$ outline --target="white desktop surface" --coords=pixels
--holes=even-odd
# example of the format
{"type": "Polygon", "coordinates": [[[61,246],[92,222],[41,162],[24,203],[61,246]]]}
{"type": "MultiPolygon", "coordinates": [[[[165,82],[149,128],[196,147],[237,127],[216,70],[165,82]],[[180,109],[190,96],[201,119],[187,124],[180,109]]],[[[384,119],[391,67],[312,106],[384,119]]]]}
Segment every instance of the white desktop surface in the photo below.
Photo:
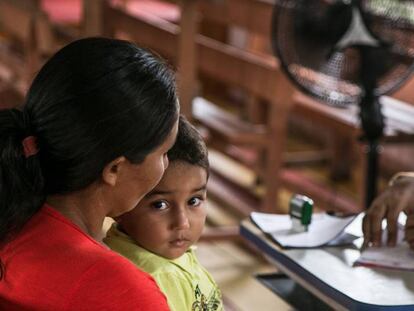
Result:
{"type": "Polygon", "coordinates": [[[387,309],[400,310],[414,309],[414,272],[390,270],[377,268],[353,267],[353,264],[360,254],[359,250],[351,247],[336,247],[313,249],[290,249],[284,250],[279,247],[249,220],[241,223],[241,233],[243,237],[252,242],[262,250],[275,264],[282,271],[336,309],[371,310],[387,309]]]}

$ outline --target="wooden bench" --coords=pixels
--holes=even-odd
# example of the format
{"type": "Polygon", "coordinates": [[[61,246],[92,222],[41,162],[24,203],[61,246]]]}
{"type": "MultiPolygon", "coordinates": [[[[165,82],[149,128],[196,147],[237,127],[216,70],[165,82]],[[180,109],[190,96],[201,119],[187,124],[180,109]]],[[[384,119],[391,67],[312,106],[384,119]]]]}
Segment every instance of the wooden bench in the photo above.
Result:
{"type": "Polygon", "coordinates": [[[21,103],[28,87],[35,74],[43,63],[47,59],[60,48],[69,42],[82,36],[102,34],[102,11],[104,0],[85,1],[81,0],[0,0],[0,98],[2,106],[15,106],[17,102],[21,103]]]}
{"type": "MultiPolygon", "coordinates": [[[[328,149],[331,176],[334,180],[350,176],[350,172],[355,161],[359,167],[356,171],[361,173],[356,178],[361,199],[363,203],[365,171],[363,168],[365,159],[363,154],[364,147],[356,142],[361,135],[359,124],[358,108],[354,106],[347,109],[340,109],[327,106],[295,91],[293,97],[292,115],[299,116],[304,119],[312,120],[331,132],[328,149]]],[[[253,1],[246,0],[238,2],[230,0],[226,1],[216,2],[214,6],[205,1],[201,1],[204,14],[209,14],[212,19],[219,23],[226,23],[230,21],[236,25],[243,27],[253,36],[259,35],[263,38],[270,38],[270,26],[271,13],[274,2],[273,0],[253,1]],[[223,11],[228,14],[218,14],[223,11]]],[[[414,102],[414,92],[412,88],[414,84],[414,78],[392,96],[404,102],[399,102],[390,97],[385,97],[381,100],[384,107],[383,111],[386,119],[386,127],[384,131],[385,157],[391,160],[387,146],[412,141],[414,119],[413,108],[405,102],[414,102]]],[[[290,189],[309,193],[316,192],[313,197],[332,197],[321,189],[317,190],[316,184],[301,182],[293,175],[281,171],[281,182],[290,189]],[[314,187],[315,191],[311,191],[314,187]]],[[[357,210],[351,201],[341,198],[341,205],[350,211],[357,210]]],[[[305,159],[323,159],[323,153],[297,157],[301,163],[305,159]]],[[[257,110],[258,102],[254,101],[249,113],[254,115],[257,110]]],[[[385,171],[389,171],[384,160],[381,165],[385,171]]],[[[411,166],[400,166],[400,169],[407,169],[411,166]]],[[[398,162],[398,158],[394,158],[394,162],[398,162]]],[[[258,117],[252,117],[253,122],[258,117]]],[[[243,126],[239,131],[243,133],[243,126]]],[[[261,57],[267,57],[261,53],[261,57]]],[[[406,145],[404,150],[409,149],[406,145]]]]}
{"type": "MultiPolygon", "coordinates": [[[[229,115],[219,111],[214,116],[208,113],[209,109],[205,108],[203,113],[195,112],[195,116],[214,133],[222,137],[227,131],[227,143],[237,147],[223,148],[226,154],[255,170],[266,189],[264,199],[261,203],[261,210],[268,211],[282,211],[280,207],[276,207],[277,188],[274,192],[270,187],[285,187],[292,191],[308,194],[313,197],[320,207],[327,209],[336,209],[350,212],[358,209],[355,202],[304,176],[296,170],[289,167],[299,164],[320,162],[327,159],[327,150],[317,151],[294,152],[287,153],[285,145],[286,130],[292,104],[291,97],[293,92],[289,82],[285,81],[284,75],[280,71],[277,61],[273,56],[260,53],[251,53],[250,49],[243,50],[234,47],[222,46],[223,50],[234,50],[233,58],[252,64],[249,68],[244,64],[238,64],[237,67],[251,73],[247,78],[250,83],[258,82],[255,89],[246,84],[240,84],[237,80],[239,75],[243,76],[242,70],[231,68],[222,68],[221,72],[214,73],[216,79],[225,81],[235,85],[241,86],[251,94],[251,99],[246,102],[245,113],[248,117],[244,121],[239,117],[225,118],[229,115]],[[244,157],[245,151],[238,152],[237,146],[248,146],[243,142],[248,136],[247,131],[257,132],[258,128],[274,138],[267,137],[267,143],[260,145],[260,138],[256,138],[255,142],[248,147],[256,148],[255,156],[244,157]],[[279,162],[272,167],[265,162],[267,155],[279,162]],[[281,110],[274,114],[270,113],[276,107],[281,110]],[[271,83],[264,82],[261,78],[271,83]]],[[[200,1],[202,15],[213,20],[218,23],[229,24],[243,29],[249,33],[270,37],[270,23],[273,1],[261,0],[253,0],[233,1],[229,0],[217,2],[207,1],[200,1]]],[[[235,200],[232,205],[239,205],[239,200],[235,200]]],[[[199,65],[202,73],[202,60],[199,65]]],[[[222,64],[221,60],[217,60],[217,64],[222,64]]],[[[252,200],[245,200],[251,205],[252,200]]],[[[252,209],[258,209],[257,204],[252,209]]]]}
{"type": "Polygon", "coordinates": [[[3,86],[3,90],[7,95],[3,94],[2,99],[7,101],[11,93],[13,97],[19,96],[21,102],[34,76],[44,61],[56,48],[54,39],[47,15],[41,9],[37,0],[0,0],[0,73],[3,86]]]}
{"type": "Polygon", "coordinates": [[[34,1],[15,1],[2,0],[0,3],[0,31],[1,35],[0,56],[0,63],[2,67],[1,73],[3,83],[7,83],[9,87],[18,90],[22,95],[25,91],[26,87],[37,67],[38,63],[38,55],[36,51],[35,30],[35,25],[38,18],[38,12],[34,1]]]}
{"type": "MultiPolygon", "coordinates": [[[[295,104],[292,112],[307,116],[315,122],[322,125],[330,130],[332,141],[334,145],[331,149],[333,153],[332,158],[337,161],[334,165],[342,166],[341,168],[345,173],[350,171],[352,167],[356,167],[355,171],[358,174],[354,177],[360,192],[361,205],[364,200],[365,179],[366,153],[365,146],[360,140],[362,133],[358,114],[359,108],[356,106],[351,106],[347,108],[337,108],[325,105],[312,98],[296,92],[293,98],[295,104]]],[[[382,96],[380,99],[385,122],[384,135],[381,141],[382,145],[380,150],[381,154],[389,145],[413,143],[414,127],[414,106],[410,104],[388,96],[382,96]]],[[[407,169],[403,166],[393,165],[389,165],[395,171],[388,171],[386,175],[388,177],[397,171],[407,169]]],[[[388,161],[399,162],[398,157],[390,157],[388,154],[388,161]]],[[[382,162],[381,168],[387,170],[387,163],[382,162]]]]}
{"type": "MultiPolygon", "coordinates": [[[[194,115],[197,120],[207,127],[214,137],[211,141],[217,142],[221,141],[230,145],[246,145],[258,149],[262,162],[254,166],[266,187],[266,191],[262,201],[252,200],[245,202],[259,202],[260,206],[248,204],[234,204],[245,212],[249,210],[260,209],[264,211],[278,211],[276,204],[277,192],[281,185],[281,176],[285,176],[287,185],[293,185],[294,181],[304,181],[303,177],[297,178],[292,178],[292,174],[281,174],[287,121],[291,104],[292,89],[289,83],[279,69],[277,61],[271,57],[263,57],[197,34],[194,41],[194,47],[197,58],[197,72],[239,87],[245,89],[253,96],[268,102],[266,120],[260,125],[242,122],[238,118],[225,113],[217,107],[204,103],[199,106],[195,104],[194,115]]],[[[180,70],[179,52],[179,39],[183,40],[180,26],[162,19],[158,20],[132,16],[120,8],[112,7],[107,7],[105,15],[106,25],[106,34],[111,35],[122,33],[139,44],[146,46],[156,51],[174,63],[180,70]]],[[[255,4],[259,3],[258,9],[262,9],[265,1],[243,0],[244,6],[235,6],[233,11],[228,7],[227,11],[234,14],[233,19],[240,25],[248,21],[252,28],[257,27],[255,23],[250,23],[249,16],[255,16],[254,12],[255,4]]],[[[201,1],[202,13],[215,11],[221,14],[211,14],[215,16],[223,15],[218,2],[201,1]]],[[[329,196],[322,186],[313,187],[313,193],[316,197],[321,196],[325,198],[329,196]]],[[[321,204],[328,208],[337,197],[336,193],[334,197],[321,204]]],[[[183,111],[190,110],[182,103],[183,111]]],[[[353,205],[348,201],[345,208],[353,205]]],[[[309,181],[304,184],[309,187],[309,181]]]]}
{"type": "MultiPolygon", "coordinates": [[[[212,138],[210,142],[230,156],[255,170],[268,190],[263,201],[254,196],[250,199],[243,199],[246,203],[240,209],[245,212],[256,208],[260,204],[262,210],[275,211],[277,189],[282,185],[292,190],[310,194],[322,207],[331,208],[333,202],[339,205],[338,209],[347,210],[355,210],[355,203],[327,190],[324,186],[303,177],[293,169],[282,170],[282,165],[303,162],[304,154],[286,154],[284,146],[288,116],[292,113],[310,118],[310,116],[335,132],[330,155],[332,162],[332,171],[346,172],[353,163],[347,163],[353,156],[352,149],[348,146],[353,146],[357,125],[350,120],[343,120],[344,110],[326,113],[324,106],[314,101],[311,106],[308,98],[295,94],[280,72],[277,62],[272,56],[258,55],[207,37],[197,34],[197,19],[210,21],[222,25],[231,25],[262,36],[270,36],[269,25],[273,0],[228,0],[219,2],[208,0],[186,0],[179,3],[181,9],[178,20],[176,11],[172,10],[165,17],[161,11],[156,14],[140,14],[137,10],[132,16],[125,6],[136,1],[114,1],[111,6],[101,1],[96,2],[104,6],[95,11],[90,8],[85,11],[95,12],[104,11],[105,29],[105,34],[116,36],[125,34],[131,39],[158,52],[173,62],[179,69],[179,80],[182,110],[189,116],[193,116],[208,129],[212,138]],[[237,114],[233,114],[223,110],[216,104],[196,100],[193,110],[191,104],[198,87],[196,80],[196,73],[239,87],[247,91],[252,100],[248,102],[247,111],[248,119],[244,120],[237,114]],[[244,147],[254,151],[254,156],[245,156],[244,147]],[[277,90],[280,80],[283,86],[277,90]],[[268,158],[274,160],[270,165],[268,158]],[[267,102],[264,106],[259,101],[267,102]]],[[[326,158],[326,150],[322,153],[306,153],[305,158],[314,161],[326,158]]],[[[241,198],[242,189],[232,190],[236,195],[226,197],[241,198]]],[[[221,175],[219,184],[227,183],[221,175]]],[[[169,0],[168,5],[174,2],[169,0]]],[[[158,6],[160,1],[155,1],[158,6]]]]}
{"type": "MultiPolygon", "coordinates": [[[[253,169],[258,175],[267,190],[262,198],[231,183],[217,171],[212,174],[212,188],[244,214],[258,208],[264,211],[280,211],[276,205],[277,192],[281,186],[312,196],[320,206],[329,209],[336,205],[335,209],[353,211],[358,209],[356,203],[329,190],[323,185],[304,177],[294,169],[285,169],[286,164],[302,162],[304,155],[285,154],[285,141],[289,116],[293,114],[313,120],[332,131],[330,154],[332,170],[345,175],[351,166],[356,153],[362,162],[361,150],[355,153],[355,139],[360,134],[355,110],[345,110],[328,107],[294,91],[280,70],[276,59],[270,55],[256,54],[199,34],[197,30],[199,22],[205,20],[221,25],[242,28],[247,32],[265,37],[270,36],[270,22],[273,0],[227,0],[223,1],[201,0],[184,0],[174,5],[181,9],[178,18],[176,13],[160,17],[160,11],[153,15],[143,14],[131,15],[125,6],[128,0],[114,0],[110,3],[102,0],[82,2],[84,12],[89,16],[83,22],[90,34],[106,34],[112,36],[126,36],[140,44],[153,49],[173,62],[179,70],[179,83],[182,111],[202,124],[210,133],[210,143],[231,157],[253,169]],[[193,97],[200,91],[197,76],[207,76],[244,90],[250,97],[244,111],[235,114],[210,101],[196,99],[192,108],[193,97]],[[243,112],[249,118],[242,119],[243,112]]],[[[391,140],[395,143],[411,139],[410,114],[403,110],[391,119],[398,121],[397,125],[387,127],[386,140],[391,140]],[[409,119],[403,127],[400,121],[401,116],[409,119]]],[[[325,158],[327,151],[323,153],[307,153],[304,158],[314,161],[325,158]]],[[[399,110],[392,104],[387,104],[388,116],[399,110]]],[[[23,69],[20,62],[15,72],[23,69]]],[[[44,42],[43,51],[50,50],[44,42]]],[[[48,31],[35,32],[44,36],[48,31]]],[[[405,98],[411,92],[405,88],[405,98]]],[[[26,35],[25,39],[35,39],[26,35]]],[[[20,26],[19,31],[26,28],[20,26]]]]}

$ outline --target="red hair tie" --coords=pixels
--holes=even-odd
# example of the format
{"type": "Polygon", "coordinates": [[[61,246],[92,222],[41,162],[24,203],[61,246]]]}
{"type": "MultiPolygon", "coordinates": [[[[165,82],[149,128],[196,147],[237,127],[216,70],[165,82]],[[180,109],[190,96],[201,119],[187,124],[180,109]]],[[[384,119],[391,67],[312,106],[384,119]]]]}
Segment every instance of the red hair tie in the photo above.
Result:
{"type": "Polygon", "coordinates": [[[29,136],[22,140],[23,149],[25,157],[28,158],[33,155],[37,154],[39,150],[38,149],[37,143],[36,140],[37,140],[35,136],[29,136]]]}

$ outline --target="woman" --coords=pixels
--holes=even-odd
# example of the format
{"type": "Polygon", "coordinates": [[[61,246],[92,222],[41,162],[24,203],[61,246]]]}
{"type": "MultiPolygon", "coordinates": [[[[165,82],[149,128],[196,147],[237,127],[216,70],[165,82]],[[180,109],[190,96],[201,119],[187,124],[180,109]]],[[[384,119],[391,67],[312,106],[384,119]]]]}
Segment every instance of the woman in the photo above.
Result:
{"type": "Polygon", "coordinates": [[[166,153],[174,143],[177,131],[178,107],[173,73],[158,59],[146,51],[124,41],[100,38],[90,38],[73,42],[54,55],[40,71],[29,90],[23,111],[11,110],[0,111],[0,239],[1,243],[0,310],[168,310],[167,303],[152,279],[131,264],[102,245],[98,239],[105,216],[116,217],[132,209],[146,193],[157,184],[168,164],[166,153]]]}

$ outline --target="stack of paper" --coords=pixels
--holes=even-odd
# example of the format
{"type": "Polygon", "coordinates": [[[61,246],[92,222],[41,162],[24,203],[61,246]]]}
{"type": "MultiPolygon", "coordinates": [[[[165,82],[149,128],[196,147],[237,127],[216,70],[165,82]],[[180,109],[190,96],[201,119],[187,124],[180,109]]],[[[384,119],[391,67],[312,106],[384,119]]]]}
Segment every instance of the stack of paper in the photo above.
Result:
{"type": "Polygon", "coordinates": [[[410,270],[414,271],[414,251],[410,249],[408,244],[404,242],[394,247],[372,247],[368,248],[361,253],[361,255],[355,263],[356,266],[379,267],[392,269],[405,270],[410,270]]]}
{"type": "MultiPolygon", "coordinates": [[[[405,219],[400,220],[398,235],[397,245],[394,247],[380,246],[382,247],[370,247],[362,251],[360,256],[354,264],[358,266],[377,267],[402,270],[410,270],[414,271],[414,252],[404,240],[404,227],[401,222],[405,223],[405,219]]],[[[387,232],[385,227],[383,227],[382,245],[386,245],[387,237],[387,232]]]]}
{"type": "Polygon", "coordinates": [[[274,241],[284,248],[310,248],[319,247],[325,245],[342,245],[351,243],[358,237],[356,236],[344,233],[344,229],[354,220],[355,216],[345,217],[338,217],[329,215],[325,213],[313,214],[311,223],[307,232],[298,233],[292,230],[292,223],[289,215],[270,214],[264,213],[252,212],[251,217],[252,221],[264,232],[270,235],[274,241]]]}

